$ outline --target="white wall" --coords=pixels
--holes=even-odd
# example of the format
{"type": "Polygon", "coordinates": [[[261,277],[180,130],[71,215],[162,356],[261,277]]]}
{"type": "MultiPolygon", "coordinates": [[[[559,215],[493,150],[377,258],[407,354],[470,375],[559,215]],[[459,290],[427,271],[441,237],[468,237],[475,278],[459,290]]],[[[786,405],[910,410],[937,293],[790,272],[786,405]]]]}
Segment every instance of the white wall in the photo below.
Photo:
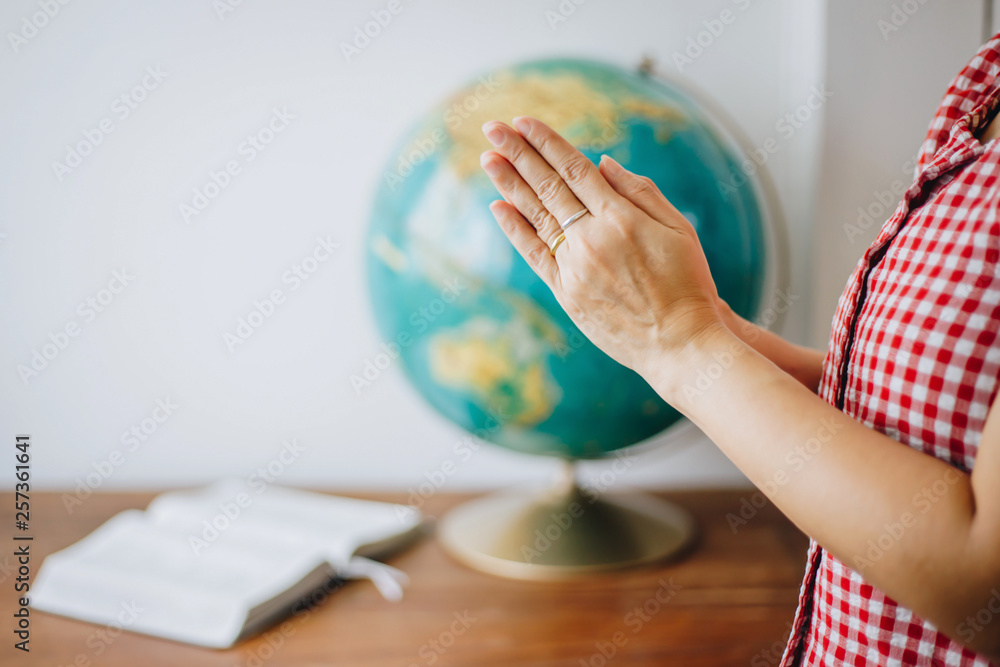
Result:
{"type": "MultiPolygon", "coordinates": [[[[33,477],[39,487],[70,487],[121,451],[103,488],[157,487],[206,481],[225,474],[245,475],[275,458],[291,437],[304,449],[282,475],[281,482],[343,488],[412,488],[448,459],[460,432],[428,409],[394,367],[359,397],[348,380],[379,347],[362,286],[362,233],[383,160],[401,133],[447,92],[485,69],[544,55],[576,54],[632,66],[648,53],[677,76],[672,57],[726,8],[737,18],[682,73],[733,116],[752,146],[764,144],[781,118],[804,103],[823,73],[825,5],[818,0],[713,0],[709,1],[589,0],[553,31],[544,14],[561,2],[410,2],[377,39],[349,64],[338,46],[386,2],[247,1],[220,20],[210,0],[143,2],[71,2],[24,44],[0,43],[0,178],[6,185],[0,207],[0,443],[26,431],[34,437],[33,477]],[[263,295],[326,234],[341,247],[235,354],[227,351],[221,336],[263,295]],[[177,209],[215,170],[236,158],[244,169],[205,211],[185,225],[177,209]],[[105,117],[115,130],[60,183],[51,165],[105,117]],[[295,118],[252,163],[237,151],[241,141],[267,124],[274,108],[286,108],[295,118]],[[81,330],[38,376],[24,383],[16,371],[57,332],[75,323],[81,330]],[[122,444],[120,434],[153,415],[157,401],[168,397],[179,406],[134,452],[122,444]],[[160,67],[167,77],[123,120],[116,114],[115,99],[141,82],[147,67],[160,67]],[[77,310],[122,268],[135,277],[92,322],[77,310]]],[[[788,319],[787,332],[801,340],[814,330],[809,317],[811,214],[823,125],[818,112],[791,137],[783,138],[767,165],[789,226],[793,262],[788,287],[801,296],[788,319]]],[[[746,481],[699,433],[684,427],[665,446],[643,452],[625,481],[654,486],[733,485],[746,481]]],[[[487,447],[459,466],[447,489],[498,486],[548,475],[553,463],[487,447]]],[[[934,67],[924,86],[907,85],[902,94],[918,101],[913,113],[923,118],[958,57],[939,63],[928,50],[918,62],[934,67]]],[[[0,32],[20,31],[23,18],[39,11],[38,0],[8,0],[0,5],[0,32]]],[[[830,51],[842,58],[854,42],[840,29],[830,51]]],[[[891,62],[908,81],[916,64],[891,62]]],[[[831,11],[838,25],[851,25],[845,12],[831,11]]],[[[847,106],[852,100],[846,88],[833,99],[847,106]]],[[[9,486],[11,465],[0,468],[9,486]]]]}
{"type": "Polygon", "coordinates": [[[834,311],[848,275],[900,200],[902,191],[913,179],[913,162],[933,115],[949,82],[974,54],[984,39],[984,0],[951,0],[947,2],[874,2],[863,0],[839,0],[829,3],[826,28],[827,53],[826,82],[833,95],[825,109],[816,215],[814,256],[815,277],[811,343],[825,348],[834,311]],[[877,212],[884,204],[885,213],[875,222],[859,221],[859,207],[877,212]]]}

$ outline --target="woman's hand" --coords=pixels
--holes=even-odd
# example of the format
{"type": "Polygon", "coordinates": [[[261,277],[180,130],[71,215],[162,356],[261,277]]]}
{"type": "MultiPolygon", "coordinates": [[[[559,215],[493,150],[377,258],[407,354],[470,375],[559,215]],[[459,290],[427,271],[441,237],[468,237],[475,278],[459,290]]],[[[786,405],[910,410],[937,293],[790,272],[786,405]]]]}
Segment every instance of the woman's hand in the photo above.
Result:
{"type": "Polygon", "coordinates": [[[491,210],[513,245],[553,292],[559,303],[586,336],[614,359],[645,376],[672,359],[698,338],[725,327],[714,282],[695,230],[648,178],[634,175],[606,156],[598,168],[543,122],[523,116],[514,120],[515,130],[500,122],[485,123],[483,131],[496,150],[483,153],[480,163],[506,201],[493,202],[491,210]],[[565,238],[551,255],[550,249],[560,234],[560,224],[583,209],[590,211],[565,231],[565,238]]]}

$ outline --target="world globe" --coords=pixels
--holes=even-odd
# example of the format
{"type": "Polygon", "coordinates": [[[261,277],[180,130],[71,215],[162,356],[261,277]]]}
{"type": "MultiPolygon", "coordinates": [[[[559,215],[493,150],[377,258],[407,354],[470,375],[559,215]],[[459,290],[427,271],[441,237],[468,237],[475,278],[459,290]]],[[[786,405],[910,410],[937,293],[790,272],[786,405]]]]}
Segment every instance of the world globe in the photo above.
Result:
{"type": "Polygon", "coordinates": [[[410,384],[444,417],[482,438],[517,451],[575,459],[601,457],[655,435],[681,418],[639,375],[617,363],[588,341],[562,310],[549,290],[510,245],[487,207],[499,195],[479,166],[479,155],[490,147],[479,129],[484,122],[529,115],[543,120],[596,162],[604,152],[638,174],[649,176],[698,232],[719,293],[737,313],[752,319],[761,301],[767,258],[765,210],[757,188],[741,166],[744,156],[718,130],[718,123],[684,91],[657,78],[604,63],[572,59],[551,59],[522,64],[486,74],[456,92],[415,127],[386,165],[375,200],[367,238],[368,285],[380,335],[397,351],[410,384]]]}
{"type": "Polygon", "coordinates": [[[644,73],[584,59],[550,59],[520,64],[484,75],[458,90],[430,113],[404,138],[385,167],[375,199],[366,241],[368,284],[378,329],[415,389],[445,418],[479,437],[512,450],[560,458],[565,462],[556,483],[540,492],[517,490],[477,499],[452,510],[439,525],[439,537],[446,550],[459,561],[492,574],[523,579],[553,579],[656,561],[684,551],[696,531],[689,513],[656,497],[635,493],[599,494],[578,484],[572,461],[609,456],[659,433],[682,418],[639,375],[617,363],[588,341],[499,229],[487,206],[499,196],[479,165],[479,155],[490,147],[480,132],[483,122],[530,115],[547,123],[596,163],[605,152],[633,172],[648,176],[697,230],[719,293],[737,313],[752,320],[774,274],[774,234],[753,164],[716,117],[679,87],[644,73]]]}

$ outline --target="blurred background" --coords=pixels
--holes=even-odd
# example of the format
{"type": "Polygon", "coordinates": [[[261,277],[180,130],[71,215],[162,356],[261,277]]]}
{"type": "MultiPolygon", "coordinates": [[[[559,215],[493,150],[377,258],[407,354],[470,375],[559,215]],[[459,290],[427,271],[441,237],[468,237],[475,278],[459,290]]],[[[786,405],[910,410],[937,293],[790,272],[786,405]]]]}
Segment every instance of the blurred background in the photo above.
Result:
{"type": "MultiPolygon", "coordinates": [[[[765,166],[787,229],[790,262],[783,290],[795,298],[779,329],[794,341],[824,347],[837,298],[850,270],[898,200],[929,121],[948,82],[995,28],[991,1],[649,0],[543,0],[536,2],[400,1],[393,18],[365,43],[357,32],[389,3],[381,1],[186,0],[168,3],[7,0],[0,8],[0,180],[0,437],[31,433],[35,487],[90,490],[185,486],[269,468],[281,484],[343,489],[415,490],[450,460],[457,464],[437,491],[489,488],[550,476],[556,462],[487,446],[458,460],[454,448],[466,435],[432,411],[392,363],[360,391],[351,382],[383,350],[365,290],[363,240],[373,196],[400,136],[453,90],[487,70],[539,57],[578,56],[634,68],[648,56],[659,73],[691,86],[725,112],[745,137],[748,152],[775,140],[765,166]],[[233,343],[239,324],[276,288],[286,296],[246,338],[233,343]],[[790,122],[819,90],[824,102],[790,122]],[[881,207],[884,216],[868,224],[859,211],[881,207]],[[732,20],[713,31],[724,11],[732,20]]],[[[643,449],[619,483],[654,488],[746,485],[746,480],[695,428],[683,423],[658,438],[666,446],[643,449]]],[[[598,474],[605,463],[591,462],[582,474],[598,474]]],[[[2,470],[4,485],[13,487],[10,465],[2,470]]]]}

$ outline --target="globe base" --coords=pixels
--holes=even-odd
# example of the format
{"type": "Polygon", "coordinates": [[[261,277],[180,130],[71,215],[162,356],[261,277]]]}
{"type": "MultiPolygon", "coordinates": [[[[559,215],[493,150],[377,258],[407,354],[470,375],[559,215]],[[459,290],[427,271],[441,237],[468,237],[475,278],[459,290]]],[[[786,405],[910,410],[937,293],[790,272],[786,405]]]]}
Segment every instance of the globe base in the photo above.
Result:
{"type": "Polygon", "coordinates": [[[469,502],[452,511],[440,523],[439,538],[446,551],[458,561],[477,570],[501,577],[528,580],[549,580],[564,579],[616,569],[649,564],[680,555],[691,545],[696,532],[694,520],[688,512],[666,501],[641,493],[609,493],[597,495],[577,486],[570,463],[562,483],[541,493],[504,492],[469,502]]]}

